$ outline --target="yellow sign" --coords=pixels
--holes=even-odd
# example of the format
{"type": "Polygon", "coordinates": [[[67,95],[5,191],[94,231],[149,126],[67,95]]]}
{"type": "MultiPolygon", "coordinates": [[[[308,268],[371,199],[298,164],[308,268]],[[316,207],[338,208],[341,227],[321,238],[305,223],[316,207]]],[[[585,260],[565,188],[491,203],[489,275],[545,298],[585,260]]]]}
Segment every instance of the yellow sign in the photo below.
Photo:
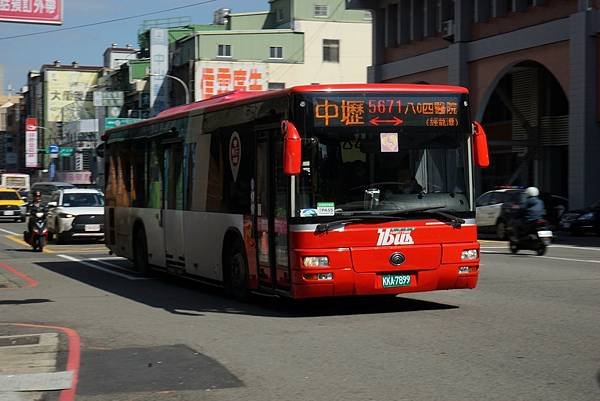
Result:
{"type": "Polygon", "coordinates": [[[99,73],[91,71],[71,71],[47,71],[45,75],[45,95],[46,101],[45,120],[54,122],[59,121],[67,122],[79,119],[71,112],[69,112],[69,108],[65,109],[65,106],[72,105],[71,108],[82,111],[87,110],[93,110],[93,91],[92,87],[97,83],[99,73]]]}

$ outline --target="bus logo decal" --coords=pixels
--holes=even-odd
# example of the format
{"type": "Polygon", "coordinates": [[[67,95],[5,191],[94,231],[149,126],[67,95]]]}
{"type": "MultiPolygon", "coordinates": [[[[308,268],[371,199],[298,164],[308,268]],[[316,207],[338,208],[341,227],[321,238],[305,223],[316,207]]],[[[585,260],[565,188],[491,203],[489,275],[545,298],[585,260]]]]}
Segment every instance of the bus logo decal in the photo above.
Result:
{"type": "Polygon", "coordinates": [[[239,168],[241,160],[241,142],[239,134],[235,130],[231,136],[229,146],[229,160],[234,182],[237,181],[238,171],[239,173],[239,168]]]}
{"type": "Polygon", "coordinates": [[[378,229],[378,236],[377,246],[404,245],[408,245],[415,244],[411,234],[414,228],[405,228],[401,229],[395,228],[388,228],[386,229],[378,229]]]}

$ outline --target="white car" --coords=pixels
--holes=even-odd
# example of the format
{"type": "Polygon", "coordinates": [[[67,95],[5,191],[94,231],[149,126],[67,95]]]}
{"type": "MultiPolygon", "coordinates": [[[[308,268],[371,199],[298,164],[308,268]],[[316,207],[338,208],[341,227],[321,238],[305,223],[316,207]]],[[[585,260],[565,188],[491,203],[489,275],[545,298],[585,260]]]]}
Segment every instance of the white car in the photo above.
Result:
{"type": "Polygon", "coordinates": [[[48,229],[51,237],[55,235],[59,243],[65,242],[72,239],[89,239],[104,240],[104,196],[102,192],[94,189],[88,189],[72,188],[70,189],[63,189],[54,193],[48,205],[49,210],[48,215],[48,229]]]}
{"type": "Polygon", "coordinates": [[[507,215],[507,210],[506,205],[517,204],[520,202],[523,190],[510,188],[511,189],[502,189],[489,191],[479,196],[476,200],[476,220],[479,231],[491,231],[500,239],[506,239],[506,229],[511,217],[507,215]]]}

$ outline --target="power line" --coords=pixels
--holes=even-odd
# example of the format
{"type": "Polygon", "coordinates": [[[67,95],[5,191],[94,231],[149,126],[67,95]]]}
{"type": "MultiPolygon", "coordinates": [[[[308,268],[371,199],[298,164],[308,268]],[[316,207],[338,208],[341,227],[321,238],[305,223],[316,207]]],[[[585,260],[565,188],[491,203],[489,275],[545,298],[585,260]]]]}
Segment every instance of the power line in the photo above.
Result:
{"type": "Polygon", "coordinates": [[[176,7],[132,16],[124,17],[92,23],[50,30],[32,33],[11,36],[5,37],[0,37],[0,40],[6,40],[24,37],[34,36],[39,35],[82,28],[127,20],[167,12],[183,9],[215,2],[217,0],[207,0],[195,3],[176,7]]]}

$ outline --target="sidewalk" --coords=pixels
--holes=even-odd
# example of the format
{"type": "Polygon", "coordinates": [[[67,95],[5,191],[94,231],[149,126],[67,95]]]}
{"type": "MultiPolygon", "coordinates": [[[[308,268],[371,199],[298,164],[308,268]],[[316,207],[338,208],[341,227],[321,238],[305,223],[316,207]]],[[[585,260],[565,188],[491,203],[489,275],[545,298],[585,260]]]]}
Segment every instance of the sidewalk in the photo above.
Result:
{"type": "Polygon", "coordinates": [[[45,399],[45,395],[56,394],[59,401],[69,401],[74,399],[79,361],[79,338],[75,332],[77,351],[71,349],[74,345],[69,332],[63,332],[63,328],[58,327],[12,323],[0,323],[0,401],[31,401],[45,399]],[[75,354],[77,368],[73,369],[73,354],[75,354]]]}
{"type": "MultiPolygon", "coordinates": [[[[74,399],[77,376],[77,370],[70,368],[72,357],[70,336],[57,327],[7,323],[0,323],[0,401],[31,401],[43,399],[44,395],[55,395],[50,398],[65,401],[74,399]]],[[[77,348],[77,359],[79,353],[77,348]]]]}

